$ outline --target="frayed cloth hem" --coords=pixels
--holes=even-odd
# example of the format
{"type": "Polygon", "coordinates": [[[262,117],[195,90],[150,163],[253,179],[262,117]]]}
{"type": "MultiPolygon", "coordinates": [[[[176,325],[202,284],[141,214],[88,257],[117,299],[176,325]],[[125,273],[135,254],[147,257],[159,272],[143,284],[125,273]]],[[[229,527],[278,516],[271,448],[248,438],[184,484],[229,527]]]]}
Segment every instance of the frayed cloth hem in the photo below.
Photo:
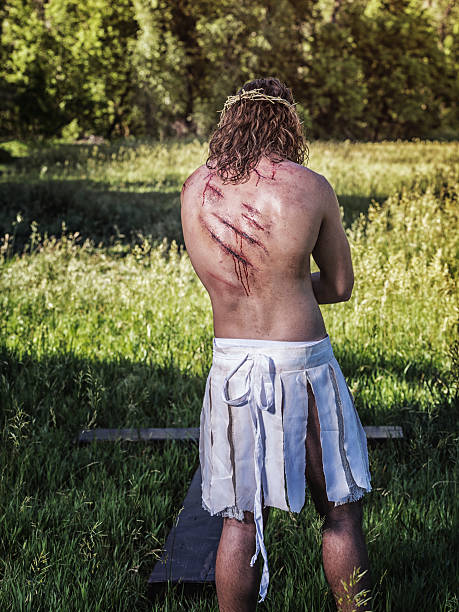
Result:
{"type": "MultiPolygon", "coordinates": [[[[244,521],[244,513],[248,511],[253,513],[253,509],[240,509],[236,506],[229,506],[220,511],[212,513],[210,509],[202,499],[202,508],[211,514],[211,516],[218,516],[226,518],[233,518],[239,521],[244,521]]],[[[363,496],[371,491],[371,486],[367,488],[363,488],[356,485],[352,485],[349,495],[342,499],[334,502],[335,507],[360,500],[363,496]]]]}
{"type": "Polygon", "coordinates": [[[363,497],[367,493],[371,491],[371,487],[367,488],[363,488],[356,485],[351,487],[350,494],[341,500],[333,502],[335,507],[349,503],[357,501],[363,497]]]}
{"type": "Polygon", "coordinates": [[[205,503],[206,502],[202,501],[202,508],[211,514],[211,516],[220,516],[226,518],[233,518],[239,521],[244,521],[244,512],[247,511],[253,512],[253,510],[247,509],[246,510],[240,509],[236,506],[231,506],[227,507],[221,511],[215,512],[213,513],[205,503]]]}

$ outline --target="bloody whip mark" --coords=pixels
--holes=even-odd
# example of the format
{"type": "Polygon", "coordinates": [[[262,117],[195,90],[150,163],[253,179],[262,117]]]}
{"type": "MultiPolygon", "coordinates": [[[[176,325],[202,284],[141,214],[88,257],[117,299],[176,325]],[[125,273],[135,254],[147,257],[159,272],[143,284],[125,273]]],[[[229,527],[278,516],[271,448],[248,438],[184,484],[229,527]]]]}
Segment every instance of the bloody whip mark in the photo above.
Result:
{"type": "Polygon", "coordinates": [[[256,215],[261,216],[261,214],[258,210],[247,203],[245,202],[241,202],[241,205],[248,210],[251,214],[255,214],[256,215]]]}
{"type": "Polygon", "coordinates": [[[218,195],[216,196],[223,198],[224,196],[223,192],[221,190],[214,186],[210,184],[206,185],[215,193],[218,195]]]}
{"type": "MultiPolygon", "coordinates": [[[[247,265],[242,264],[245,277],[245,286],[243,281],[242,280],[242,273],[241,276],[241,281],[247,296],[250,294],[249,278],[248,275],[247,265]]],[[[243,254],[243,250],[242,234],[240,237],[240,244],[241,254],[243,254]]],[[[238,262],[239,268],[240,271],[241,262],[238,262]]],[[[236,243],[237,241],[237,233],[236,235],[236,243]]]]}
{"type": "Polygon", "coordinates": [[[268,235],[270,231],[268,231],[272,224],[270,223],[264,226],[257,221],[252,217],[262,217],[262,215],[259,210],[258,210],[249,204],[245,202],[241,202],[242,207],[243,207],[247,210],[249,214],[243,213],[240,215],[249,222],[256,230],[267,231],[268,235]]]}
{"type": "Polygon", "coordinates": [[[224,251],[232,256],[236,275],[242,286],[247,297],[250,293],[250,289],[248,285],[248,266],[253,267],[252,264],[241,255],[237,253],[222,241],[208,228],[208,230],[211,236],[224,251]],[[245,274],[246,280],[246,284],[244,284],[241,269],[241,263],[245,274]]]}
{"type": "Polygon", "coordinates": [[[254,169],[254,171],[257,175],[257,180],[256,185],[257,187],[261,177],[262,178],[271,180],[275,180],[275,169],[273,165],[272,173],[270,177],[263,175],[256,169],[254,169]]]}
{"type": "Polygon", "coordinates": [[[222,278],[210,272],[208,272],[208,275],[215,279],[232,288],[233,289],[237,289],[238,287],[230,282],[225,280],[222,278]]]}
{"type": "Polygon", "coordinates": [[[202,205],[206,204],[205,203],[205,195],[207,190],[210,189],[217,197],[221,198],[225,197],[222,191],[213,185],[209,184],[211,180],[214,175],[214,173],[209,173],[206,178],[207,178],[207,181],[204,188],[202,198],[202,205]]]}
{"type": "Polygon", "coordinates": [[[234,271],[235,269],[236,276],[240,282],[240,278],[238,268],[237,261],[235,257],[233,257],[234,271]]]}
{"type": "Polygon", "coordinates": [[[241,216],[247,220],[253,227],[259,230],[265,231],[265,228],[259,224],[253,219],[244,213],[243,212],[241,216]]]}
{"type": "MultiPolygon", "coordinates": [[[[242,237],[240,237],[240,253],[237,252],[218,237],[206,223],[200,215],[200,220],[202,225],[209,233],[211,237],[225,253],[231,255],[233,261],[235,273],[237,278],[241,284],[247,297],[250,293],[250,289],[248,280],[249,276],[248,268],[256,269],[254,265],[244,256],[242,249],[242,237]]],[[[229,283],[228,284],[234,288],[234,286],[229,283]]]]}
{"type": "MultiPolygon", "coordinates": [[[[236,275],[244,290],[247,296],[250,294],[250,288],[248,280],[248,272],[246,264],[240,260],[233,257],[233,261],[236,275]],[[245,282],[244,282],[242,271],[244,271],[245,282]],[[242,263],[242,269],[241,271],[241,265],[242,263]]],[[[240,237],[240,243],[241,255],[243,255],[242,246],[242,237],[240,237]]],[[[237,233],[235,237],[236,239],[236,245],[238,236],[237,233]]]]}
{"type": "Polygon", "coordinates": [[[253,264],[244,257],[232,249],[226,244],[209,228],[207,228],[211,236],[219,245],[225,252],[229,254],[239,262],[240,262],[245,266],[249,267],[254,268],[253,264]]]}
{"type": "Polygon", "coordinates": [[[181,189],[182,193],[184,193],[188,186],[190,182],[191,176],[189,176],[183,184],[181,189]]]}
{"type": "Polygon", "coordinates": [[[241,240],[241,249],[242,247],[242,240],[243,238],[249,242],[250,244],[254,244],[263,249],[267,254],[268,252],[266,248],[260,241],[239,229],[216,213],[211,214],[218,219],[222,223],[234,231],[236,235],[236,240],[238,235],[241,240]]]}

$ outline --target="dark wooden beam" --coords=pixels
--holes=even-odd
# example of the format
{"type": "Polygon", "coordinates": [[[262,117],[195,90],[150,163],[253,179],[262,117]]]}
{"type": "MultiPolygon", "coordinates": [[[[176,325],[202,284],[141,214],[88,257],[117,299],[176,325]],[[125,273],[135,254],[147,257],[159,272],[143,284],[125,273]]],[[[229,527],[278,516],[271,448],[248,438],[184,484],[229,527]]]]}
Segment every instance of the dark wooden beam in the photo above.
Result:
{"type": "Polygon", "coordinates": [[[181,583],[191,583],[200,584],[211,583],[215,581],[215,567],[216,555],[223,524],[223,517],[212,516],[201,507],[201,471],[199,466],[193,477],[176,524],[172,528],[166,541],[163,554],[156,564],[148,580],[148,588],[150,595],[160,592],[163,585],[169,581],[174,584],[181,583]]]}
{"type": "Polygon", "coordinates": [[[78,442],[83,443],[90,442],[94,440],[101,441],[115,441],[119,440],[136,442],[141,441],[166,440],[170,439],[179,440],[199,440],[199,428],[144,428],[106,429],[102,428],[100,429],[82,430],[78,437],[78,442]]]}
{"type": "MultiPolygon", "coordinates": [[[[79,435],[77,441],[81,443],[87,443],[94,440],[99,441],[114,441],[118,440],[135,442],[142,441],[167,440],[199,440],[199,428],[128,428],[124,429],[100,429],[82,430],[79,435]]],[[[364,429],[368,440],[383,440],[393,438],[403,438],[403,432],[401,426],[365,426],[364,429]]]]}
{"type": "Polygon", "coordinates": [[[403,431],[401,426],[363,426],[368,440],[377,439],[403,438],[403,431]]]}
{"type": "MultiPolygon", "coordinates": [[[[216,554],[222,529],[223,519],[217,516],[212,516],[201,507],[201,472],[199,466],[194,475],[176,525],[171,530],[166,542],[163,554],[155,566],[153,571],[148,580],[148,590],[150,597],[162,593],[167,583],[175,585],[181,584],[188,590],[215,582],[215,568],[216,554]]],[[[369,440],[386,440],[390,438],[403,438],[402,427],[392,426],[372,427],[368,426],[365,430],[369,440]]],[[[165,430],[143,430],[150,432],[148,439],[171,439],[172,430],[168,430],[167,438],[163,435],[165,430]]],[[[200,430],[179,430],[179,436],[175,439],[183,439],[185,431],[193,432],[197,440],[200,430]]]]}
{"type": "MultiPolygon", "coordinates": [[[[163,592],[167,584],[182,585],[188,593],[214,583],[216,554],[223,524],[223,518],[211,515],[201,507],[201,472],[199,466],[193,477],[176,524],[172,528],[166,541],[163,554],[156,564],[148,580],[148,593],[150,597],[163,592]]],[[[127,428],[123,429],[94,429],[81,431],[76,442],[85,443],[96,441],[128,441],[132,442],[162,440],[199,440],[199,428],[127,428]]],[[[382,441],[394,438],[404,438],[401,426],[367,426],[363,428],[369,441],[382,441]]]]}

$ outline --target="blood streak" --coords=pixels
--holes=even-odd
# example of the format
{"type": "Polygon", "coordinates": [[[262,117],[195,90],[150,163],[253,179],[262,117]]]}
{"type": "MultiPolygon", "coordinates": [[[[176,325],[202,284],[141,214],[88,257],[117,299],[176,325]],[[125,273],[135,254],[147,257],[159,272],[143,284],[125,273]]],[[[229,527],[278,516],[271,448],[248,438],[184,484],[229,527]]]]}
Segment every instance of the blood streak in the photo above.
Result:
{"type": "MultiPolygon", "coordinates": [[[[240,237],[240,241],[241,257],[237,258],[233,256],[233,261],[236,275],[244,290],[247,296],[250,295],[250,288],[248,279],[248,275],[247,264],[245,259],[243,255],[243,250],[242,237],[240,237]],[[242,275],[244,271],[244,276],[242,275]]],[[[236,245],[238,236],[236,233],[236,245]]]]}
{"type": "Polygon", "coordinates": [[[192,175],[190,175],[183,184],[182,187],[182,193],[184,193],[188,186],[191,181],[190,182],[191,176],[192,175]]]}
{"type": "MultiPolygon", "coordinates": [[[[247,295],[251,294],[250,293],[249,279],[248,274],[247,265],[243,264],[242,265],[243,269],[245,278],[245,286],[241,279],[242,284],[247,295]]],[[[241,256],[243,253],[243,249],[242,234],[240,237],[240,244],[241,256]]],[[[239,262],[239,267],[240,269],[241,262],[239,262]]],[[[236,237],[236,243],[237,241],[237,235],[236,237]]],[[[242,278],[242,273],[241,276],[242,278]]]]}
{"type": "Polygon", "coordinates": [[[271,227],[271,223],[263,225],[253,217],[258,217],[259,219],[262,215],[259,210],[258,210],[249,204],[245,202],[241,202],[242,207],[246,209],[249,214],[241,213],[241,216],[247,221],[248,221],[251,226],[258,230],[265,231],[269,234],[269,228],[271,227]]]}
{"type": "Polygon", "coordinates": [[[257,175],[257,179],[256,186],[258,186],[258,184],[261,178],[272,180],[275,180],[275,174],[276,172],[274,164],[273,164],[271,176],[267,176],[263,175],[256,169],[254,169],[254,171],[257,175]]]}
{"type": "Polygon", "coordinates": [[[259,224],[253,219],[244,213],[243,212],[241,216],[247,220],[254,228],[260,230],[265,231],[265,228],[259,224]]]}
{"type": "Polygon", "coordinates": [[[233,255],[233,260],[234,268],[236,275],[237,279],[240,281],[241,281],[239,273],[238,263],[236,258],[233,255]]]}
{"type": "Polygon", "coordinates": [[[256,215],[261,216],[261,214],[258,210],[247,203],[245,202],[241,202],[241,205],[251,213],[256,215]]]}
{"type": "Polygon", "coordinates": [[[228,286],[233,289],[237,289],[238,287],[230,282],[216,275],[211,272],[208,272],[208,275],[217,280],[228,286]]]}
{"type": "Polygon", "coordinates": [[[215,233],[205,222],[201,217],[201,222],[212,238],[225,253],[231,255],[233,261],[235,273],[238,280],[241,284],[247,297],[250,293],[250,289],[248,280],[249,276],[249,268],[256,269],[254,265],[247,259],[242,250],[242,238],[240,235],[240,244],[238,244],[236,235],[236,244],[240,249],[240,254],[218,237],[215,233]]]}
{"type": "Polygon", "coordinates": [[[220,222],[231,229],[235,232],[236,240],[239,235],[241,242],[241,249],[242,247],[242,239],[244,239],[250,243],[255,245],[259,247],[268,253],[266,247],[257,239],[238,228],[228,221],[216,213],[212,213],[213,216],[217,218],[220,222]]]}
{"type": "Polygon", "coordinates": [[[214,186],[210,184],[208,184],[208,188],[212,190],[213,192],[213,193],[217,194],[218,197],[223,198],[224,196],[223,192],[221,190],[214,186]]]}
{"type": "Polygon", "coordinates": [[[217,242],[217,243],[225,252],[229,254],[239,262],[248,267],[254,268],[253,264],[242,255],[233,250],[231,247],[226,244],[209,228],[207,228],[213,240],[217,242]]]}
{"type": "Polygon", "coordinates": [[[207,181],[204,188],[202,196],[202,204],[204,207],[205,201],[205,195],[208,189],[210,189],[215,197],[221,198],[225,198],[223,193],[220,189],[215,186],[210,184],[211,179],[214,175],[214,173],[208,173],[210,174],[206,177],[207,181]]]}

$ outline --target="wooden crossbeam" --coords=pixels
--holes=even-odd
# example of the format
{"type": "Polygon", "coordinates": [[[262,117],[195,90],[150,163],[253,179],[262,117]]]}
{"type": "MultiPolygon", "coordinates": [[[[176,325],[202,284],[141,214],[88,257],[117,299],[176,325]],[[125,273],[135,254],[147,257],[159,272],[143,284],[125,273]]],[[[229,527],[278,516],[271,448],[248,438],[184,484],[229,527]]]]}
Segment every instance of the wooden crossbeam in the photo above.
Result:
{"type": "MultiPolygon", "coordinates": [[[[168,439],[181,440],[199,440],[199,428],[142,428],[108,429],[100,428],[98,429],[82,430],[78,437],[78,442],[85,443],[93,441],[115,441],[119,440],[136,442],[141,441],[168,440],[168,439]]],[[[363,426],[368,440],[381,440],[393,438],[403,438],[403,432],[401,426],[363,426]]]]}
{"type": "Polygon", "coordinates": [[[141,441],[166,440],[170,439],[179,440],[199,440],[199,428],[137,428],[111,429],[98,428],[89,430],[82,430],[79,435],[78,442],[90,442],[94,440],[101,441],[115,441],[119,440],[136,442],[141,441]]]}
{"type": "Polygon", "coordinates": [[[173,583],[210,583],[215,581],[215,567],[216,555],[223,524],[223,518],[218,516],[212,516],[201,507],[201,470],[199,466],[194,475],[183,504],[183,508],[179,515],[177,523],[171,530],[167,539],[162,557],[157,562],[148,580],[148,587],[151,594],[157,592],[163,584],[169,581],[173,583]]]}
{"type": "MultiPolygon", "coordinates": [[[[157,562],[148,580],[148,592],[151,597],[163,590],[167,583],[180,584],[187,587],[187,590],[199,588],[206,584],[212,584],[215,580],[215,560],[224,518],[211,515],[201,507],[201,471],[199,466],[193,477],[176,524],[171,530],[166,541],[162,556],[157,562]]],[[[180,440],[199,440],[199,428],[127,428],[123,429],[94,429],[81,431],[77,439],[81,444],[93,441],[113,441],[118,440],[129,441],[180,440]]],[[[401,426],[365,426],[364,429],[368,440],[382,441],[392,438],[404,438],[401,426]]]]}
{"type": "MultiPolygon", "coordinates": [[[[201,471],[199,466],[194,475],[176,525],[171,530],[167,539],[162,557],[156,564],[153,571],[148,580],[148,588],[150,595],[160,592],[167,582],[174,584],[180,583],[194,587],[200,584],[211,583],[215,582],[215,567],[216,555],[222,529],[223,519],[217,516],[212,516],[201,507],[201,471]]],[[[369,439],[380,440],[403,437],[402,428],[397,426],[374,427],[368,426],[364,428],[369,439]]],[[[164,430],[156,430],[160,437],[152,438],[154,430],[149,429],[149,439],[165,439],[164,430]]],[[[185,430],[180,430],[182,437],[185,430]]],[[[200,435],[197,429],[195,435],[200,435]]],[[[171,435],[168,429],[169,439],[171,435]]]]}
{"type": "Polygon", "coordinates": [[[403,438],[403,431],[401,426],[363,426],[364,430],[368,439],[382,439],[399,438],[403,438]]]}

